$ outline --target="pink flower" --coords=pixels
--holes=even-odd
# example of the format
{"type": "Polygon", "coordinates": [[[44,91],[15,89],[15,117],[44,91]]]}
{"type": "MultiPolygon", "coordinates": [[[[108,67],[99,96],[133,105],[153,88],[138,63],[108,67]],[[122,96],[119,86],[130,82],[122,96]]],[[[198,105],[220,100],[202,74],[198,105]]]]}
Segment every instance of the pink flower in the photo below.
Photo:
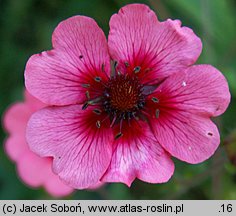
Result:
{"type": "Polygon", "coordinates": [[[155,13],[146,6],[141,4],[132,4],[124,7],[116,14],[111,17],[108,45],[104,34],[93,19],[82,16],[74,16],[60,23],[55,30],[52,37],[53,49],[31,57],[27,64],[25,74],[26,87],[34,96],[51,106],[36,112],[29,121],[27,132],[27,139],[32,150],[42,156],[53,156],[53,170],[72,187],[83,189],[99,182],[122,182],[130,186],[135,178],[152,183],[167,182],[174,172],[174,165],[171,156],[190,163],[200,163],[213,155],[220,142],[219,133],[215,125],[209,118],[222,114],[226,109],[230,100],[230,95],[227,83],[223,75],[216,69],[209,65],[203,65],[191,66],[200,55],[202,47],[201,41],[188,27],[181,27],[181,22],[177,20],[158,21],[155,13]],[[112,58],[113,62],[110,71],[110,62],[112,58]]]}
{"type": "Polygon", "coordinates": [[[32,187],[37,187],[42,186],[46,189],[48,193],[55,197],[59,197],[69,195],[73,190],[72,188],[66,185],[53,173],[51,169],[52,163],[52,158],[42,158],[38,156],[30,150],[26,142],[25,137],[25,131],[27,123],[32,113],[46,106],[44,104],[33,97],[27,92],[25,92],[25,101],[21,103],[17,103],[11,106],[7,111],[4,117],[4,125],[9,135],[5,143],[5,148],[6,152],[9,156],[17,165],[17,170],[20,177],[26,184],[32,187]]]}

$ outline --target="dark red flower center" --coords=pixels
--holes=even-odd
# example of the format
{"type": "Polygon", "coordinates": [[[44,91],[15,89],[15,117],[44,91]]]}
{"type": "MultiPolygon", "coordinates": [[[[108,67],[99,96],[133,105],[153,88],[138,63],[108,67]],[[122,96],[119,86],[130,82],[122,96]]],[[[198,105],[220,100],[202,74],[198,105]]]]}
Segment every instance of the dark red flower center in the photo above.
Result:
{"type": "Polygon", "coordinates": [[[134,78],[133,79],[127,76],[119,76],[116,78],[111,79],[108,85],[106,92],[109,97],[110,101],[110,105],[115,109],[126,112],[133,109],[137,104],[139,100],[140,90],[140,86],[138,80],[134,78]]]}
{"type": "Polygon", "coordinates": [[[117,115],[117,117],[125,117],[130,118],[138,109],[142,108],[145,102],[144,100],[144,96],[142,94],[142,86],[139,81],[136,77],[131,77],[128,75],[118,75],[114,77],[113,77],[106,83],[106,87],[104,93],[104,108],[107,113],[113,115],[117,115]]]}
{"type": "MultiPolygon", "coordinates": [[[[123,121],[128,121],[129,125],[132,119],[138,119],[145,120],[147,112],[145,109],[146,101],[146,97],[150,94],[156,89],[157,85],[145,85],[141,83],[137,75],[140,71],[142,67],[138,66],[133,68],[133,73],[121,73],[116,70],[116,63],[114,66],[114,70],[111,71],[111,77],[105,82],[99,77],[94,78],[95,81],[102,84],[103,88],[102,94],[95,98],[91,99],[89,95],[89,91],[86,91],[86,95],[88,99],[81,108],[86,109],[90,105],[98,105],[99,108],[96,108],[92,111],[96,114],[100,116],[101,113],[105,113],[106,117],[102,120],[96,120],[96,125],[99,129],[103,123],[108,117],[110,121],[110,127],[113,127],[113,125],[118,124],[120,125],[120,132],[115,136],[115,140],[123,135],[122,131],[122,127],[123,121]]],[[[152,98],[153,103],[158,103],[158,98],[152,98]]],[[[90,89],[90,84],[84,84],[83,87],[90,89]]]]}

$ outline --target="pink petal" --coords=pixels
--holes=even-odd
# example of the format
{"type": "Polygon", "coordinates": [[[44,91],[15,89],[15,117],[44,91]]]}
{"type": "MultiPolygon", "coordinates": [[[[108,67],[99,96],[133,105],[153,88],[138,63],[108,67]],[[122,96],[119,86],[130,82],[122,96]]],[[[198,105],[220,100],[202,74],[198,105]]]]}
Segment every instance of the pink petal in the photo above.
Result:
{"type": "Polygon", "coordinates": [[[25,102],[27,105],[32,111],[33,112],[34,112],[46,106],[47,105],[43,103],[30,94],[26,89],[24,93],[25,102]]]}
{"type": "Polygon", "coordinates": [[[47,170],[49,177],[47,180],[46,177],[43,184],[48,193],[55,197],[61,197],[66,196],[72,193],[73,192],[73,188],[72,188],[67,185],[62,181],[60,180],[59,176],[58,176],[52,172],[52,162],[53,162],[52,158],[40,158],[43,160],[47,160],[47,170]]]}
{"type": "Polygon", "coordinates": [[[16,103],[9,107],[5,113],[3,117],[3,124],[6,130],[9,134],[9,137],[6,139],[5,144],[5,150],[8,155],[13,161],[17,161],[21,159],[22,154],[26,151],[29,151],[26,143],[25,136],[25,132],[27,123],[32,113],[37,110],[45,106],[45,104],[41,103],[41,102],[34,98],[27,92],[25,92],[26,102],[22,103],[16,103]]]}
{"type": "Polygon", "coordinates": [[[209,65],[197,65],[188,68],[187,70],[180,73],[177,73],[165,81],[156,91],[151,97],[155,96],[159,99],[161,108],[165,110],[165,107],[170,107],[187,111],[196,114],[203,115],[207,117],[217,116],[224,113],[229,104],[230,100],[230,94],[228,85],[226,80],[222,73],[215,68],[209,65]]]}
{"type": "Polygon", "coordinates": [[[199,163],[207,159],[213,155],[220,143],[220,139],[218,130],[216,126],[210,119],[196,115],[194,115],[186,111],[180,111],[176,110],[170,111],[162,111],[161,109],[158,120],[153,121],[153,126],[155,133],[157,139],[166,151],[167,151],[173,156],[181,160],[185,161],[189,163],[199,163]]]}
{"type": "Polygon", "coordinates": [[[160,101],[157,104],[149,101],[147,105],[150,109],[150,113],[155,117],[155,111],[159,109],[159,116],[152,118],[151,120],[155,135],[162,146],[172,155],[184,161],[191,163],[198,163],[204,161],[213,155],[220,143],[220,139],[218,130],[214,123],[210,119],[211,116],[216,116],[222,114],[228,106],[230,99],[230,95],[227,83],[223,75],[217,70],[211,66],[207,65],[201,65],[197,66],[193,66],[182,72],[171,76],[161,84],[150,98],[154,96],[160,101]]]}
{"type": "Polygon", "coordinates": [[[120,63],[120,67],[125,71],[132,72],[135,66],[141,66],[141,70],[137,75],[142,78],[144,83],[149,81],[153,82],[157,79],[161,79],[168,76],[177,71],[180,71],[195,62],[201,53],[202,47],[201,40],[194,34],[192,30],[186,27],[181,27],[181,22],[178,20],[168,20],[163,22],[159,22],[154,12],[150,8],[145,5],[139,4],[131,4],[120,9],[119,13],[112,16],[110,22],[110,31],[108,41],[109,50],[112,58],[120,63]],[[125,62],[127,62],[130,66],[125,70],[125,62]]]}
{"type": "Polygon", "coordinates": [[[45,105],[32,96],[26,91],[25,94],[25,103],[17,103],[11,106],[6,112],[4,116],[4,125],[9,133],[9,137],[5,140],[5,150],[8,155],[12,160],[16,162],[18,173],[21,178],[23,182],[32,187],[44,186],[49,193],[55,197],[67,195],[72,192],[72,188],[62,183],[58,176],[53,173],[51,169],[52,164],[52,160],[47,158],[41,158],[34,153],[30,151],[25,138],[25,132],[27,123],[32,113],[37,110],[45,106],[45,105]]]}
{"type": "Polygon", "coordinates": [[[21,159],[21,160],[18,161],[17,166],[19,175],[24,182],[29,185],[33,187],[38,187],[42,185],[44,181],[50,177],[50,173],[48,171],[48,166],[50,166],[47,159],[43,158],[41,158],[35,154],[28,150],[21,159]]]}
{"type": "Polygon", "coordinates": [[[72,188],[68,186],[60,180],[58,176],[54,174],[54,176],[53,176],[45,183],[44,187],[46,188],[47,192],[53,196],[58,198],[61,197],[67,196],[71,194],[73,192],[73,188],[72,188]]]}
{"type": "Polygon", "coordinates": [[[15,134],[8,137],[5,142],[5,150],[7,154],[11,159],[11,160],[16,161],[20,160],[25,151],[28,151],[28,145],[27,147],[24,135],[20,134],[17,135],[15,134]]]}
{"type": "MultiPolygon", "coordinates": [[[[108,166],[110,162],[112,151],[111,145],[113,138],[110,128],[102,125],[99,129],[96,127],[96,123],[98,116],[92,112],[93,107],[89,107],[85,110],[82,110],[80,105],[70,105],[72,106],[46,108],[33,114],[29,122],[26,136],[31,149],[38,154],[42,156],[50,156],[54,157],[53,166],[55,173],[59,175],[61,179],[74,188],[88,188],[98,183],[108,166]]],[[[103,118],[102,114],[100,118],[103,118]]]]}
{"type": "Polygon", "coordinates": [[[85,95],[86,89],[81,85],[88,84],[94,86],[90,92],[91,95],[97,95],[97,89],[101,88],[101,83],[99,83],[94,80],[97,76],[104,80],[107,79],[107,75],[102,71],[103,65],[106,72],[109,72],[110,62],[106,39],[104,34],[93,19],[82,16],[74,16],[60,23],[55,30],[52,37],[53,50],[40,53],[32,56],[28,61],[25,72],[25,83],[28,91],[34,96],[47,104],[56,105],[68,105],[83,102],[85,99],[85,95]]]}
{"type": "Polygon", "coordinates": [[[100,181],[99,182],[92,186],[87,189],[90,190],[92,191],[98,189],[104,185],[104,183],[100,181]]]}
{"type": "Polygon", "coordinates": [[[106,173],[102,179],[102,181],[111,182],[122,182],[129,186],[131,185],[135,178],[151,183],[160,183],[167,182],[173,174],[174,169],[174,165],[168,153],[167,154],[155,139],[145,123],[141,122],[138,124],[134,121],[131,126],[123,124],[122,130],[127,132],[124,136],[118,139],[115,143],[115,149],[114,147],[111,163],[106,173]]]}
{"type": "Polygon", "coordinates": [[[51,169],[52,164],[52,160],[49,158],[42,158],[33,153],[28,150],[18,163],[18,171],[19,175],[24,182],[30,186],[35,187],[44,186],[48,193],[55,197],[60,197],[68,195],[74,190],[70,187],[64,184],[59,178],[59,177],[54,174],[51,169]]]}
{"type": "Polygon", "coordinates": [[[12,133],[18,133],[16,134],[22,133],[20,134],[24,133],[25,129],[26,128],[21,125],[25,125],[26,127],[26,122],[27,122],[30,115],[31,115],[31,111],[27,105],[23,103],[16,103],[8,108],[4,116],[3,117],[3,124],[7,132],[12,133]]]}

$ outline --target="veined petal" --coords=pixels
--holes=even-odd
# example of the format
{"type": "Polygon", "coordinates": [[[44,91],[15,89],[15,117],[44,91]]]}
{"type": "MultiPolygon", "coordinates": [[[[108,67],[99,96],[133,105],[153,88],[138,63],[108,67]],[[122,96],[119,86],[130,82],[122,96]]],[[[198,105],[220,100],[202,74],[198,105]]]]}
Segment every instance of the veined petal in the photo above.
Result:
{"type": "Polygon", "coordinates": [[[156,120],[152,120],[153,125],[154,133],[157,139],[165,150],[169,152],[173,156],[189,163],[199,163],[207,159],[213,155],[220,143],[220,138],[218,130],[215,124],[208,118],[203,117],[186,112],[173,110],[171,111],[160,111],[159,118],[156,120]]]}
{"type": "Polygon", "coordinates": [[[141,78],[143,83],[152,82],[154,83],[158,79],[164,78],[172,74],[177,71],[180,71],[195,62],[201,53],[202,47],[201,40],[194,34],[192,30],[186,27],[181,27],[181,22],[178,20],[168,20],[163,22],[159,22],[154,12],[147,6],[140,4],[131,4],[120,9],[119,13],[112,16],[110,22],[110,29],[108,43],[110,53],[113,59],[118,61],[122,71],[127,71],[132,73],[135,67],[139,66],[141,69],[137,75],[141,78]]]}
{"type": "Polygon", "coordinates": [[[220,143],[220,139],[218,130],[215,124],[210,119],[210,117],[222,114],[226,109],[230,101],[230,95],[228,85],[223,75],[216,69],[209,65],[200,65],[190,67],[185,71],[172,75],[163,82],[150,97],[147,105],[153,118],[150,119],[156,138],[160,143],[169,153],[177,158],[190,163],[198,163],[204,161],[213,155],[220,143]],[[151,98],[156,98],[155,103],[151,102],[151,98]],[[158,112],[158,116],[155,116],[155,112],[158,112]]]}
{"type": "Polygon", "coordinates": [[[62,183],[58,176],[53,173],[51,169],[52,164],[52,160],[47,158],[42,158],[38,156],[30,150],[27,144],[25,137],[25,132],[27,123],[32,113],[46,105],[44,104],[32,96],[25,90],[25,102],[13,104],[6,112],[4,116],[4,125],[6,129],[10,136],[6,139],[4,147],[7,154],[12,160],[16,162],[18,174],[25,184],[31,187],[38,187],[42,186],[52,195],[56,197],[65,196],[69,194],[74,190],[72,188],[62,183]]]}
{"type": "Polygon", "coordinates": [[[110,165],[105,175],[103,176],[102,181],[109,182],[120,182],[124,183],[129,186],[131,185],[135,178],[137,178],[143,181],[151,183],[162,183],[168,181],[172,175],[174,170],[174,165],[168,153],[163,150],[163,149],[155,139],[153,135],[149,130],[146,124],[142,122],[138,123],[133,121],[129,127],[125,121],[122,128],[125,132],[123,136],[116,141],[115,140],[112,158],[110,165]]]}
{"type": "Polygon", "coordinates": [[[29,122],[26,136],[30,147],[33,151],[42,156],[51,156],[54,158],[53,163],[54,172],[59,175],[61,179],[71,186],[80,189],[92,187],[99,182],[100,179],[105,172],[111,160],[113,135],[111,129],[103,124],[99,129],[96,125],[96,121],[105,117],[101,115],[99,117],[92,112],[93,107],[89,107],[85,110],[82,110],[80,105],[70,105],[72,106],[46,108],[33,114],[29,122]]]}
{"type": "Polygon", "coordinates": [[[230,100],[230,94],[228,85],[226,80],[222,73],[212,66],[210,65],[197,65],[190,67],[186,70],[180,73],[177,73],[173,75],[159,86],[156,90],[150,97],[154,97],[158,98],[159,102],[158,104],[153,104],[162,109],[169,108],[182,110],[196,114],[201,115],[208,117],[217,116],[225,112],[229,104],[230,100]]]}
{"type": "Polygon", "coordinates": [[[28,60],[25,72],[25,85],[30,93],[37,98],[47,104],[54,105],[69,105],[84,102],[86,98],[84,93],[88,90],[82,86],[90,86],[90,96],[96,96],[101,87],[101,83],[95,81],[95,78],[98,77],[103,80],[107,79],[106,71],[108,74],[110,67],[110,60],[107,45],[106,38],[104,34],[93,19],[82,16],[74,16],[60,23],[55,30],[52,37],[53,46],[53,50],[34,55],[28,60]]]}
{"type": "Polygon", "coordinates": [[[26,104],[31,111],[31,113],[32,113],[40,109],[45,107],[47,105],[43,103],[30,94],[26,89],[24,92],[25,103],[23,104],[26,104]]]}

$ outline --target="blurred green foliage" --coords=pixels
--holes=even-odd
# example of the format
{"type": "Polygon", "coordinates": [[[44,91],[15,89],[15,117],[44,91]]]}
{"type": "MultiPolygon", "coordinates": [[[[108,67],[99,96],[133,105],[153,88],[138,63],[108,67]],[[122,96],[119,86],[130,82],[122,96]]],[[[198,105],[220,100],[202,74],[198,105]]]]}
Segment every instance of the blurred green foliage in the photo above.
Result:
{"type": "MultiPolygon", "coordinates": [[[[136,180],[130,189],[122,184],[108,184],[97,191],[77,191],[67,199],[236,199],[236,166],[230,159],[233,153],[229,156],[228,151],[223,144],[227,140],[227,145],[231,145],[230,149],[235,149],[236,140],[230,141],[229,137],[235,137],[231,134],[236,133],[236,59],[236,2],[232,0],[149,0],[142,1],[124,0],[66,0],[0,0],[0,89],[0,110],[1,114],[13,102],[21,100],[24,82],[23,74],[26,61],[31,55],[51,48],[51,34],[58,23],[64,19],[77,14],[84,15],[94,18],[107,35],[109,30],[109,19],[112,14],[117,12],[120,7],[128,3],[140,2],[149,5],[157,14],[160,20],[164,20],[168,18],[180,19],[184,25],[192,28],[196,34],[200,36],[203,42],[203,52],[198,62],[211,64],[220,69],[228,79],[232,95],[231,105],[224,115],[216,120],[221,133],[222,145],[211,159],[201,164],[191,165],[175,160],[176,168],[174,176],[168,183],[152,185],[136,180]]],[[[0,133],[1,144],[0,159],[0,199],[50,199],[49,195],[42,189],[31,189],[24,185],[17,176],[14,165],[5,154],[3,146],[6,135],[2,129],[0,133]]]]}

